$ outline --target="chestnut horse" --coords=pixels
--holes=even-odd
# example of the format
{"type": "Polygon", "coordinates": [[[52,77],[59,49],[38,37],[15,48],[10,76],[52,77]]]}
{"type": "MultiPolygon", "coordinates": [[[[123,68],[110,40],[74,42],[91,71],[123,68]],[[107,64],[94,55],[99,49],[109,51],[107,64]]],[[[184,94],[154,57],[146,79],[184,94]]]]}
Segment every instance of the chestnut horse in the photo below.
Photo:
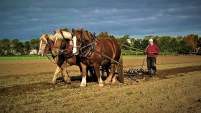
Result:
{"type": "Polygon", "coordinates": [[[76,30],[72,29],[73,39],[73,48],[74,52],[73,53],[80,56],[81,60],[81,63],[80,63],[82,70],[82,80],[80,86],[86,86],[87,66],[93,66],[95,70],[95,74],[96,74],[98,80],[99,86],[103,86],[103,82],[101,77],[100,74],[100,66],[108,66],[108,68],[111,67],[109,75],[105,81],[105,83],[113,83],[116,81],[116,77],[115,73],[118,64],[115,62],[119,62],[121,54],[121,49],[116,39],[106,38],[97,40],[94,35],[93,36],[91,32],[86,31],[82,29],[78,29],[76,30]]]}

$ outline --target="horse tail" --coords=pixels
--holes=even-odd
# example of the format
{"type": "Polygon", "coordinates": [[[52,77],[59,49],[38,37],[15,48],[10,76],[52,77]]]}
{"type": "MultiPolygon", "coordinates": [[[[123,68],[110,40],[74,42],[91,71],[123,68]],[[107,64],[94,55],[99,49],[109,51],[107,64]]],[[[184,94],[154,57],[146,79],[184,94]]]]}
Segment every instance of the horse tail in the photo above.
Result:
{"type": "Polygon", "coordinates": [[[114,57],[114,61],[115,60],[119,62],[120,62],[121,53],[121,49],[119,44],[116,39],[109,39],[112,40],[113,44],[113,47],[115,51],[114,57]]]}

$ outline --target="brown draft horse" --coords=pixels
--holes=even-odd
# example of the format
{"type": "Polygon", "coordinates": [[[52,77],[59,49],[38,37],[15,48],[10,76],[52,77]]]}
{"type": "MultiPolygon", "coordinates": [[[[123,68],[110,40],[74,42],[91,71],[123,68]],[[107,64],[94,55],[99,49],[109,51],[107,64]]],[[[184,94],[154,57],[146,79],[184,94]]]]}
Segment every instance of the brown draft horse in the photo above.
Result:
{"type": "Polygon", "coordinates": [[[103,82],[101,77],[100,74],[100,66],[108,66],[108,68],[111,67],[111,69],[109,75],[105,81],[105,83],[113,83],[116,81],[116,77],[115,73],[118,64],[113,62],[113,60],[119,62],[121,54],[121,50],[120,46],[117,41],[117,40],[109,38],[99,39],[99,40],[94,37],[91,33],[82,29],[76,29],[78,30],[72,29],[73,37],[73,45],[74,50],[78,50],[73,53],[79,55],[81,59],[82,77],[82,81],[80,85],[81,86],[86,86],[86,70],[87,66],[93,66],[95,70],[95,74],[96,74],[98,80],[99,86],[103,86],[103,82]],[[110,60],[109,58],[113,59],[112,60],[110,60]]]}

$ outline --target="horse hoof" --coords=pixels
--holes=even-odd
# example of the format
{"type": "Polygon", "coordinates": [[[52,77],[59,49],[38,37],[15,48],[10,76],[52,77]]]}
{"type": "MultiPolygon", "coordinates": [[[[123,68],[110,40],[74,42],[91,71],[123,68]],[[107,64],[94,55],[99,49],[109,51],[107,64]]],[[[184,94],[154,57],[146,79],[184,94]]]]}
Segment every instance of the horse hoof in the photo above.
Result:
{"type": "Polygon", "coordinates": [[[55,85],[56,85],[56,81],[52,81],[52,84],[55,85]]]}
{"type": "Polygon", "coordinates": [[[107,80],[105,80],[104,83],[106,84],[110,84],[111,82],[107,80]]]}
{"type": "Polygon", "coordinates": [[[100,83],[99,86],[102,87],[105,85],[102,83],[100,83]]]}
{"type": "Polygon", "coordinates": [[[115,84],[117,82],[113,82],[110,84],[115,84]]]}
{"type": "Polygon", "coordinates": [[[115,84],[117,80],[115,79],[113,79],[112,82],[112,84],[115,84]]]}
{"type": "Polygon", "coordinates": [[[86,87],[86,84],[80,84],[80,87],[86,87]]]}

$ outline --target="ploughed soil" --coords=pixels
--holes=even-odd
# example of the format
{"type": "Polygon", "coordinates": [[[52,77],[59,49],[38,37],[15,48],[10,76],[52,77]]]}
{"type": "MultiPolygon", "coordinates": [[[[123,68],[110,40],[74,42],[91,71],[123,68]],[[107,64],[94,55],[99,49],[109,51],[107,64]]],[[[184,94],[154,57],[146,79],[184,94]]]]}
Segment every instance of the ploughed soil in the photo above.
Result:
{"type": "MultiPolygon", "coordinates": [[[[1,95],[15,95],[22,94],[26,92],[28,93],[33,91],[37,91],[45,89],[49,89],[53,88],[58,87],[61,85],[65,85],[65,84],[62,80],[59,82],[63,82],[64,83],[59,83],[56,85],[51,84],[53,83],[47,82],[41,82],[29,84],[15,85],[16,86],[6,87],[0,88],[1,95]]],[[[153,77],[158,77],[160,79],[167,79],[169,75],[176,75],[182,73],[186,73],[196,71],[201,71],[201,66],[189,66],[187,67],[174,68],[165,70],[159,70],[157,74],[153,77]]],[[[66,88],[75,88],[79,87],[79,84],[81,80],[81,77],[79,76],[75,76],[70,79],[74,78],[73,79],[72,84],[68,84],[67,86],[69,86],[66,88]]],[[[147,76],[146,74],[142,76],[145,77],[147,82],[151,77],[150,78],[148,74],[147,76]]],[[[136,77],[137,80],[143,79],[140,77],[136,77]]],[[[130,81],[129,82],[129,83],[132,82],[132,83],[137,81],[130,81]]],[[[125,79],[127,79],[126,76],[125,79]]],[[[184,75],[179,75],[182,76],[184,75]]],[[[126,81],[125,84],[127,83],[126,81]]]]}
{"type": "Polygon", "coordinates": [[[185,67],[174,68],[163,70],[159,70],[157,74],[159,78],[166,78],[166,76],[171,75],[175,75],[181,73],[186,73],[196,71],[201,71],[201,66],[189,66],[185,67]]]}

